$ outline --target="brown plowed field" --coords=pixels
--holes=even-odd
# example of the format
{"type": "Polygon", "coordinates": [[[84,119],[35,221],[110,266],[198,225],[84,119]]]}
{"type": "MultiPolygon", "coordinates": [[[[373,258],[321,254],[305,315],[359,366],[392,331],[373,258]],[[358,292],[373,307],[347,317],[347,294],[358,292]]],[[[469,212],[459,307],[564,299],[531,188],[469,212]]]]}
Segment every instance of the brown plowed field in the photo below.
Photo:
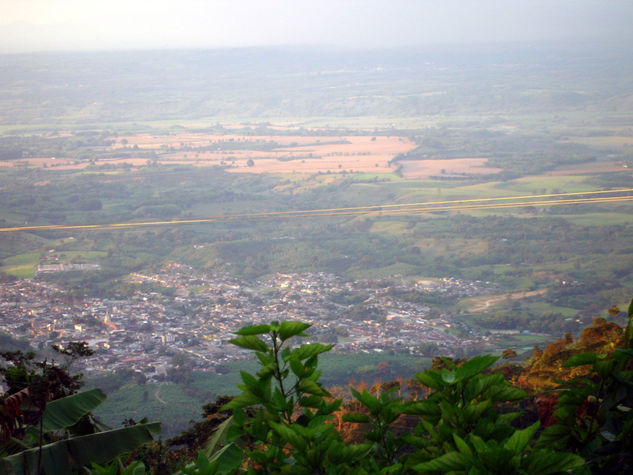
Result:
{"type": "MultiPolygon", "coordinates": [[[[394,171],[395,167],[388,162],[399,153],[405,153],[416,147],[415,143],[403,137],[368,136],[310,136],[288,135],[256,136],[182,133],[171,135],[140,134],[131,136],[111,137],[113,144],[108,151],[138,150],[139,155],[150,150],[156,151],[156,163],[161,164],[187,164],[197,166],[221,165],[231,172],[266,173],[291,173],[341,172],[345,171],[386,173],[394,171]],[[253,166],[248,166],[249,160],[253,160],[253,166]]],[[[24,167],[53,167],[57,169],[80,169],[89,166],[89,161],[58,157],[40,157],[0,161],[0,166],[24,167]]],[[[96,165],[110,165],[117,166],[128,164],[134,167],[147,166],[148,158],[123,157],[96,160],[96,165]]]]}
{"type": "MultiPolygon", "coordinates": [[[[235,134],[223,135],[192,133],[188,132],[170,135],[139,134],[135,135],[111,137],[112,145],[107,149],[114,153],[125,150],[126,155],[137,150],[140,156],[102,159],[96,159],[96,166],[110,165],[114,167],[126,164],[134,168],[146,166],[150,160],[141,156],[151,150],[156,152],[155,163],[165,165],[186,164],[196,166],[223,166],[227,171],[237,173],[337,173],[346,172],[389,173],[395,171],[396,167],[391,161],[396,155],[409,152],[416,147],[415,143],[404,137],[361,135],[333,136],[315,135],[306,136],[292,135],[248,136],[235,134]],[[252,166],[247,165],[252,159],[252,166]]],[[[455,177],[473,174],[487,174],[499,172],[500,168],[485,168],[486,158],[456,158],[454,159],[401,161],[403,177],[407,179],[422,179],[436,176],[455,177]]],[[[58,157],[40,157],[0,161],[0,166],[51,167],[57,169],[81,169],[90,166],[89,161],[58,157]]]]}

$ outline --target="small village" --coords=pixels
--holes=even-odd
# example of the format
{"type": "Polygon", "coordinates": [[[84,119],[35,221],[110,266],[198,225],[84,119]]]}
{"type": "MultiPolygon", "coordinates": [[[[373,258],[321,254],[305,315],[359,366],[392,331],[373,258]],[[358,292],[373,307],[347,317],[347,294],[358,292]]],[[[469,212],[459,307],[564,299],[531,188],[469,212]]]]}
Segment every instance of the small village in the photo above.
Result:
{"type": "Polygon", "coordinates": [[[253,283],[246,283],[227,273],[204,274],[182,264],[169,264],[155,274],[133,273],[125,279],[137,289],[132,295],[108,299],[90,298],[68,298],[64,289],[39,277],[0,284],[0,332],[25,339],[37,350],[76,341],[87,342],[96,354],[84,362],[83,372],[89,373],[127,368],[143,373],[148,379],[160,380],[165,377],[175,354],[187,355],[197,370],[222,372],[224,363],[249,356],[249,352],[228,343],[238,329],[246,325],[288,320],[299,320],[312,324],[310,341],[336,344],[334,351],[342,353],[386,352],[424,355],[425,350],[449,355],[468,354],[495,349],[491,338],[469,328],[456,316],[426,303],[398,298],[402,294],[462,297],[489,294],[498,289],[491,283],[466,281],[452,278],[412,281],[400,278],[378,281],[366,280],[344,281],[335,275],[324,273],[278,274],[253,283]]]}

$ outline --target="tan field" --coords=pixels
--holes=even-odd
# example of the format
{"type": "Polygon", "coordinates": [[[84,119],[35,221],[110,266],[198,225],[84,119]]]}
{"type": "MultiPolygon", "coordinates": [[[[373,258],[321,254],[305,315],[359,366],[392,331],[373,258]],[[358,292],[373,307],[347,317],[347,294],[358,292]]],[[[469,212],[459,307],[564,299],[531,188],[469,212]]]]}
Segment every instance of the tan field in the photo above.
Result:
{"type": "MultiPolygon", "coordinates": [[[[155,161],[160,164],[187,164],[197,166],[222,166],[231,172],[266,173],[305,173],[330,172],[335,173],[344,171],[386,173],[394,171],[395,167],[389,163],[398,154],[408,152],[416,147],[415,143],[403,137],[367,136],[320,136],[279,135],[267,136],[222,135],[187,133],[169,135],[140,134],[131,136],[112,137],[113,145],[108,148],[112,151],[123,150],[138,150],[139,154],[151,150],[158,152],[155,161]],[[186,150],[203,147],[209,149],[202,151],[186,150]]],[[[58,157],[39,157],[0,161],[0,166],[37,168],[80,169],[90,166],[89,161],[58,157]]],[[[135,167],[147,166],[148,158],[124,157],[94,160],[97,166],[104,165],[120,166],[126,164],[135,167]]]]}
{"type": "Polygon", "coordinates": [[[506,294],[467,298],[462,300],[463,303],[468,303],[469,311],[472,313],[479,313],[487,311],[491,308],[502,304],[508,302],[546,294],[548,290],[543,288],[542,290],[523,292],[518,292],[506,294]]]}
{"type": "Polygon", "coordinates": [[[200,166],[221,164],[227,166],[227,171],[241,173],[296,173],[341,172],[345,171],[387,173],[394,171],[395,167],[389,163],[394,156],[412,150],[416,145],[409,140],[401,137],[367,136],[298,136],[293,135],[255,136],[229,135],[185,134],[171,136],[154,136],[146,134],[127,137],[117,137],[113,149],[129,146],[136,146],[140,149],[162,149],[169,147],[170,152],[162,157],[172,163],[186,163],[200,166]],[[186,147],[209,147],[217,149],[201,152],[187,152],[178,150],[186,147]],[[275,148],[271,148],[270,143],[276,144],[275,148]],[[248,166],[249,160],[253,160],[253,164],[248,166]]]}
{"type": "MultiPolygon", "coordinates": [[[[110,151],[138,151],[139,155],[151,151],[157,151],[156,157],[150,160],[145,157],[125,157],[94,160],[96,166],[108,165],[118,167],[125,165],[135,168],[146,166],[151,163],[174,165],[183,164],[198,166],[223,166],[228,172],[241,173],[340,173],[344,172],[389,173],[394,172],[398,165],[402,165],[402,174],[405,179],[421,179],[438,176],[457,177],[465,175],[498,173],[500,169],[486,167],[487,158],[458,158],[435,160],[422,160],[402,161],[394,165],[391,160],[399,154],[407,153],[415,148],[416,144],[407,138],[394,136],[350,135],[341,136],[295,135],[249,136],[235,134],[223,135],[192,133],[181,133],[170,135],[142,134],[112,137],[113,144],[109,147],[110,151]],[[203,148],[207,150],[190,150],[203,148]]],[[[59,157],[39,157],[16,160],[0,161],[0,166],[66,169],[82,169],[92,164],[88,161],[59,157]]]]}
{"type": "MultiPolygon", "coordinates": [[[[10,167],[43,168],[51,168],[60,170],[83,169],[91,165],[89,161],[85,160],[79,160],[68,158],[36,157],[34,158],[25,158],[17,160],[0,160],[0,166],[10,167]]],[[[147,166],[147,158],[126,158],[120,159],[114,158],[112,159],[100,159],[96,161],[97,165],[111,164],[116,165],[128,164],[134,167],[147,166]]]]}
{"type": "Polygon", "coordinates": [[[407,179],[419,179],[437,176],[456,177],[464,175],[485,174],[493,174],[502,171],[500,168],[490,168],[485,166],[487,158],[454,158],[452,159],[430,160],[402,161],[402,176],[407,179]]]}

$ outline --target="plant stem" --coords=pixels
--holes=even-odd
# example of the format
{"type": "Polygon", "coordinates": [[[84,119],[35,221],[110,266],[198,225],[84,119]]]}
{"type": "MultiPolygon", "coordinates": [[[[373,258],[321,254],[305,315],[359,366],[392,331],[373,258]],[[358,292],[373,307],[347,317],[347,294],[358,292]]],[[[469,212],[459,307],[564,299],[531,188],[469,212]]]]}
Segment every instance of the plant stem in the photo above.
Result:
{"type": "Polygon", "coordinates": [[[37,471],[38,475],[42,474],[42,470],[41,466],[42,462],[42,457],[43,435],[43,410],[42,412],[42,416],[40,417],[39,426],[39,439],[38,460],[38,464],[37,471]]]}
{"type": "MultiPolygon", "coordinates": [[[[281,373],[281,369],[279,359],[279,355],[280,345],[278,345],[277,334],[276,332],[272,332],[273,349],[275,361],[275,372],[274,376],[278,383],[282,395],[285,400],[287,398],[287,394],[284,387],[283,382],[283,378],[281,373]]],[[[292,423],[291,414],[288,414],[287,410],[284,410],[283,413],[284,418],[288,423],[292,423]]]]}

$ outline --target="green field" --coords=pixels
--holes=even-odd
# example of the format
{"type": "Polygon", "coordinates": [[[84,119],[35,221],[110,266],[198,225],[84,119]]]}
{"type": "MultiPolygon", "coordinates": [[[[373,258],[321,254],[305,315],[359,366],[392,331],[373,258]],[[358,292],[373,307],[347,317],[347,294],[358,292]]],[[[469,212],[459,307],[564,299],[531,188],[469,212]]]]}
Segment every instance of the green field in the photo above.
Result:
{"type": "Polygon", "coordinates": [[[3,259],[0,266],[0,271],[12,276],[19,278],[26,278],[33,277],[35,274],[36,268],[39,261],[39,252],[31,252],[27,253],[19,254],[3,259]]]}
{"type": "Polygon", "coordinates": [[[189,425],[190,421],[198,419],[202,411],[200,401],[187,395],[180,387],[172,384],[146,384],[144,385],[126,385],[115,392],[107,395],[106,401],[95,411],[95,415],[112,427],[118,427],[127,419],[131,418],[137,421],[146,418],[150,421],[162,421],[162,435],[166,437],[176,435],[183,428],[189,425]],[[169,413],[169,417],[164,416],[169,413]]]}

